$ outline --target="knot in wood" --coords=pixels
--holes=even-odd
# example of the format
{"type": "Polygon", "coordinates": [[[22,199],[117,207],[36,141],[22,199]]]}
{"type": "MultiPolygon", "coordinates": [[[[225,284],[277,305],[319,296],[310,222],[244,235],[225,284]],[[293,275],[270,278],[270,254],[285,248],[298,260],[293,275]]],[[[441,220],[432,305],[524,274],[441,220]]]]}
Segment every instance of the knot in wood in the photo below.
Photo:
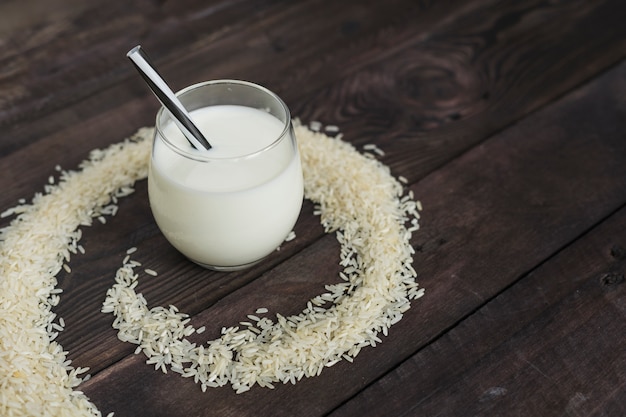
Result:
{"type": "Polygon", "coordinates": [[[604,273],[600,278],[600,283],[602,287],[608,290],[613,290],[618,285],[624,282],[624,274],[617,272],[604,273]]]}
{"type": "Polygon", "coordinates": [[[611,248],[610,253],[613,258],[619,260],[626,260],[626,250],[623,246],[619,245],[613,245],[611,248]]]}

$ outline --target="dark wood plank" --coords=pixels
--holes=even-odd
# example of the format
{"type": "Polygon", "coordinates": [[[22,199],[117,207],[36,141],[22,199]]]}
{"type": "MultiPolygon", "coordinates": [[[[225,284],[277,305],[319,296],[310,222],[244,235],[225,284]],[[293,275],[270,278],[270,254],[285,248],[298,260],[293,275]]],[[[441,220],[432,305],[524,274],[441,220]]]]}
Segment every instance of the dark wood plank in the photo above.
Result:
{"type": "Polygon", "coordinates": [[[624,319],[626,298],[624,246],[626,242],[626,207],[621,210],[498,295],[453,328],[331,414],[333,417],[364,415],[372,416],[475,415],[573,415],[617,416],[626,414],[626,354],[623,347],[626,342],[626,323],[624,319]]]}
{"type": "MultiPolygon", "coordinates": [[[[78,293],[90,305],[99,306],[104,291],[110,284],[110,277],[128,247],[142,242],[158,260],[154,268],[167,271],[175,278],[155,291],[155,302],[170,301],[183,304],[192,313],[202,310],[227,293],[254,279],[263,271],[298,251],[321,235],[321,230],[308,209],[297,232],[301,238],[290,252],[279,254],[272,263],[239,275],[220,278],[189,265],[169,249],[152,222],[145,198],[145,186],[140,184],[138,194],[122,207],[122,214],[108,225],[87,232],[84,239],[89,255],[75,260],[73,278],[62,278],[66,296],[70,300],[78,293]]],[[[2,197],[12,202],[40,187],[42,179],[53,173],[53,161],[65,161],[75,165],[96,142],[101,145],[130,133],[137,127],[129,114],[137,114],[150,120],[156,105],[141,85],[129,82],[92,97],[61,116],[54,112],[55,120],[76,121],[76,125],[64,126],[62,130],[12,155],[15,159],[29,158],[32,163],[17,172],[7,164],[2,171],[4,178],[13,180],[10,187],[2,197]],[[100,106],[110,106],[123,101],[122,106],[103,111],[100,106]],[[89,118],[83,121],[76,116],[80,109],[89,118]]],[[[471,144],[523,115],[529,108],[523,107],[502,117],[497,106],[484,108],[481,113],[430,132],[428,136],[419,132],[433,128],[416,122],[411,128],[401,120],[384,121],[384,109],[366,107],[356,111],[350,120],[343,118],[347,126],[348,139],[357,143],[380,141],[388,152],[387,162],[393,163],[394,171],[411,178],[417,178],[471,144]],[[388,132],[404,132],[414,138],[388,140],[382,133],[385,122],[388,132]],[[395,161],[412,157],[411,163],[395,161]]],[[[303,113],[318,116],[310,103],[317,103],[319,109],[341,109],[352,106],[356,110],[364,100],[374,102],[382,96],[388,105],[394,99],[407,105],[403,111],[424,114],[424,106],[436,106],[438,97],[433,95],[407,103],[405,96],[396,94],[399,87],[386,89],[376,81],[387,67],[394,71],[407,61],[407,56],[394,50],[382,57],[384,63],[376,62],[371,52],[372,42],[380,39],[388,26],[366,35],[363,45],[348,42],[354,49],[348,61],[370,66],[351,77],[344,78],[331,85],[338,92],[334,98],[327,96],[328,90],[299,98],[299,102],[306,103],[303,113]]],[[[62,340],[78,359],[86,358],[95,371],[129,353],[127,347],[111,350],[111,331],[95,306],[89,310],[73,309],[61,310],[77,332],[63,334],[62,340]]],[[[472,31],[488,33],[481,18],[481,2],[469,9],[461,9],[441,24],[444,29],[434,24],[441,15],[440,10],[435,8],[428,27],[447,31],[472,31]]],[[[405,44],[423,45],[423,34],[405,22],[401,30],[393,31],[389,39],[402,39],[405,44]]],[[[536,26],[526,27],[513,18],[513,26],[500,25],[493,33],[506,32],[511,39],[527,40],[524,33],[536,26]]],[[[502,105],[508,100],[516,104],[520,97],[505,92],[505,76],[493,81],[500,82],[497,104],[502,105]]],[[[578,25],[591,24],[609,12],[600,8],[600,15],[575,13],[568,8],[572,18],[583,19],[578,25]]],[[[561,92],[547,89],[543,97],[535,97],[531,107],[544,103],[561,92]]],[[[607,55],[597,62],[605,62],[616,53],[614,48],[606,48],[607,55]]],[[[568,75],[579,82],[587,73],[576,71],[576,77],[568,75]]],[[[374,12],[368,12],[359,20],[374,19],[374,12]]],[[[415,61],[426,68],[432,57],[419,61],[415,61]]],[[[526,10],[524,17],[545,13],[541,9],[534,14],[526,10]]],[[[555,57],[547,55],[539,58],[554,63],[555,57]]],[[[510,14],[519,14],[519,5],[510,10],[510,14]]],[[[304,32],[310,33],[316,25],[311,24],[304,32]]],[[[530,17],[517,20],[535,22],[530,17]]],[[[580,59],[571,49],[572,59],[580,59]]],[[[502,45],[496,44],[494,50],[503,49],[502,45]]],[[[459,74],[467,73],[467,68],[463,67],[459,74]]],[[[588,67],[597,70],[597,63],[588,67]]],[[[331,72],[324,72],[327,81],[331,72]]],[[[462,94],[472,97],[469,90],[462,94]]],[[[550,17],[556,12],[549,9],[550,17]]]]}
{"type": "MultiPolygon", "coordinates": [[[[363,351],[354,364],[340,363],[317,378],[303,381],[295,386],[280,386],[274,391],[257,389],[237,397],[227,387],[203,395],[198,388],[174,375],[163,375],[144,365],[142,356],[131,356],[112,366],[86,383],[83,389],[105,410],[119,410],[119,415],[171,415],[177,412],[196,415],[210,411],[218,415],[322,415],[332,410],[452,328],[487,302],[626,203],[626,167],[623,162],[626,151],[621,128],[625,122],[622,103],[626,79],[626,63],[597,80],[498,135],[427,177],[412,188],[426,204],[424,227],[414,240],[419,252],[415,260],[428,296],[416,304],[379,347],[363,351]],[[130,392],[116,388],[130,375],[130,387],[130,392]],[[174,395],[174,399],[166,399],[166,393],[174,395]]],[[[207,338],[215,337],[219,328],[226,323],[232,324],[244,319],[252,305],[266,305],[270,310],[288,314],[302,308],[308,296],[316,294],[329,279],[314,269],[318,259],[336,259],[337,244],[329,235],[241,289],[221,299],[213,306],[195,316],[196,323],[207,325],[207,338]]],[[[537,351],[527,351],[534,360],[537,351]]],[[[496,310],[506,316],[507,310],[496,310]]]]}
{"type": "Polygon", "coordinates": [[[0,116],[0,125],[14,124],[23,120],[32,120],[56,109],[60,109],[114,85],[132,74],[132,67],[125,65],[124,53],[138,42],[142,42],[148,50],[157,50],[157,56],[174,54],[182,47],[190,47],[199,40],[218,41],[225,33],[239,31],[252,25],[264,13],[274,14],[284,6],[284,1],[249,1],[227,2],[214,1],[158,2],[146,0],[132,0],[124,3],[99,0],[87,3],[74,0],[61,0],[52,7],[47,2],[37,1],[22,2],[10,1],[0,6],[0,14],[5,32],[4,48],[0,51],[0,64],[7,69],[0,74],[0,88],[4,91],[0,116]]]}
{"type": "MultiPolygon", "coordinates": [[[[312,11],[324,10],[322,0],[275,6],[281,10],[280,21],[293,22],[300,30],[294,35],[300,43],[289,49],[309,51],[306,57],[277,56],[267,44],[248,44],[255,38],[265,39],[266,26],[275,24],[273,13],[266,18],[271,22],[256,19],[256,14],[250,14],[254,24],[244,19],[233,23],[215,24],[212,19],[220,20],[224,9],[215,10],[216,16],[210,6],[197,4],[201,10],[190,9],[176,18],[161,10],[161,18],[176,21],[176,25],[163,25],[160,19],[146,20],[152,12],[138,8],[127,23],[123,18],[130,14],[118,10],[119,18],[134,28],[137,18],[146,26],[144,36],[135,35],[134,29],[126,31],[125,46],[116,36],[113,41],[99,32],[90,36],[107,47],[106,42],[113,42],[117,45],[95,57],[101,66],[100,70],[91,68],[88,60],[72,55],[76,69],[83,77],[76,77],[60,71],[54,75],[60,78],[54,85],[34,89],[43,94],[13,101],[10,94],[5,109],[6,123],[12,123],[0,143],[0,155],[17,161],[27,158],[30,162],[17,176],[8,163],[0,164],[0,176],[11,179],[1,202],[8,205],[40,188],[41,180],[52,173],[51,159],[65,167],[74,167],[93,147],[102,147],[128,136],[141,126],[153,124],[158,105],[124,57],[126,49],[140,41],[153,51],[155,60],[174,88],[214,77],[243,78],[263,83],[274,90],[278,85],[265,77],[279,77],[275,64],[287,65],[284,71],[289,74],[302,66],[301,61],[312,63],[324,58],[311,46],[323,41],[320,47],[347,49],[353,57],[367,52],[378,35],[392,25],[388,21],[396,16],[394,7],[382,14],[381,11],[396,3],[377,4],[377,9],[362,8],[359,2],[345,2],[337,12],[328,15],[331,20],[323,25],[309,18],[312,11]],[[181,25],[203,26],[216,29],[220,37],[207,33],[195,44],[187,44],[181,25]],[[347,36],[341,29],[341,23],[355,14],[354,8],[359,9],[359,37],[347,36]],[[166,46],[159,46],[164,39],[170,39],[166,46]],[[336,29],[327,31],[331,22],[336,29]]],[[[22,55],[30,62],[9,75],[0,86],[6,92],[15,84],[24,85],[41,82],[33,72],[50,53],[49,49],[60,48],[67,53],[68,45],[48,45],[44,44],[22,55]]],[[[93,12],[79,10],[57,24],[68,26],[79,25],[73,21],[93,12]]],[[[435,7],[435,12],[424,13],[423,20],[436,22],[443,12],[435,7]]],[[[324,77],[311,77],[328,83],[338,75],[327,70],[324,77]]],[[[15,44],[5,61],[10,62],[16,52],[19,39],[8,44],[15,44]]],[[[99,30],[86,22],[82,30],[88,33],[99,30]]],[[[242,5],[236,12],[248,17],[248,9],[242,5]]],[[[261,5],[254,2],[254,6],[263,12],[261,5]]],[[[295,95],[300,96],[302,88],[298,87],[295,95]]],[[[326,67],[316,64],[320,71],[326,67]]]]}
{"type": "MultiPolygon", "coordinates": [[[[449,6],[447,15],[435,7],[407,11],[405,21],[395,22],[389,18],[378,26],[370,22],[381,18],[380,10],[361,9],[357,20],[361,29],[359,37],[343,40],[340,23],[356,13],[348,7],[336,16],[336,31],[320,30],[299,5],[288,17],[297,21],[306,39],[328,39],[327,48],[340,56],[327,65],[312,64],[321,59],[317,52],[293,61],[283,72],[292,73],[305,61],[318,69],[299,85],[279,85],[275,71],[265,72],[257,68],[271,68],[275,56],[242,50],[227,62],[252,62],[249,70],[232,74],[227,70],[218,70],[221,76],[241,76],[268,82],[288,97],[294,114],[307,120],[318,118],[341,125],[353,141],[379,140],[388,151],[387,162],[413,180],[534,108],[539,107],[612,62],[623,53],[623,25],[608,25],[609,30],[603,31],[603,48],[598,48],[595,39],[571,38],[581,32],[571,31],[557,36],[540,23],[560,17],[563,27],[596,27],[621,14],[613,3],[596,2],[593,10],[581,13],[575,8],[533,8],[519,4],[501,12],[513,16],[511,26],[500,23],[490,31],[487,9],[491,3],[479,3],[470,10],[449,6]],[[529,46],[525,54],[500,57],[505,46],[486,41],[499,36],[529,46]],[[474,39],[473,32],[483,34],[485,47],[465,51],[461,38],[474,39]],[[528,70],[526,62],[532,62],[552,77],[544,85],[532,86],[544,78],[528,70]],[[383,61],[340,81],[335,78],[377,61],[383,61]],[[303,89],[333,83],[312,96],[303,95],[303,89]],[[488,69],[500,68],[506,62],[510,69],[506,76],[488,69]],[[425,134],[424,130],[432,129],[434,123],[445,127],[425,134]],[[444,61],[446,56],[460,57],[457,63],[444,61]],[[549,46],[560,49],[559,53],[545,53],[549,46]],[[389,47],[396,44],[411,46],[406,50],[389,47]],[[462,116],[462,107],[467,114],[466,120],[452,122],[462,116]],[[372,53],[386,48],[390,51],[385,54],[372,53]],[[562,72],[564,64],[575,70],[562,72]],[[438,27],[441,16],[450,16],[438,27]],[[396,73],[399,77],[389,77],[385,73],[396,73]],[[419,121],[426,116],[431,122],[419,121]],[[451,91],[458,97],[451,99],[451,91]]],[[[13,151],[12,160],[29,160],[18,175],[6,161],[0,165],[0,175],[9,181],[2,198],[3,206],[7,206],[41,188],[41,179],[53,173],[51,160],[72,168],[94,147],[101,147],[129,135],[139,126],[152,123],[157,104],[124,61],[118,48],[111,52],[100,65],[117,68],[129,80],[118,86],[106,89],[112,83],[79,59],[76,64],[90,81],[93,75],[103,92],[86,94],[86,99],[42,118],[30,111],[31,107],[41,107],[35,96],[23,107],[10,100],[5,108],[37,122],[14,123],[0,142],[0,154],[5,156],[13,151]],[[24,152],[14,151],[24,146],[24,152]]],[[[206,78],[189,68],[222,65],[210,49],[165,66],[164,70],[180,84],[206,78]]],[[[27,66],[22,66],[3,83],[3,91],[10,91],[9,86],[37,82],[27,81],[42,59],[25,53],[25,58],[33,61],[27,66]]],[[[246,37],[253,38],[259,35],[259,26],[254,26],[242,34],[211,44],[211,48],[231,49],[246,37]]],[[[68,85],[78,91],[89,90],[80,79],[67,75],[67,79],[54,83],[50,93],[67,94],[68,85]]],[[[64,101],[54,96],[46,96],[47,113],[64,101]]],[[[61,20],[65,26],[84,14],[79,13],[61,20]]],[[[311,44],[295,44],[291,49],[308,51],[311,44]]],[[[136,41],[131,30],[128,35],[128,45],[136,41]]],[[[173,26],[167,36],[180,32],[173,26]]],[[[18,38],[10,43],[20,45],[18,38]]],[[[73,96],[84,97],[77,91],[73,96]]]]}
{"type": "MultiPolygon", "coordinates": [[[[98,69],[72,55],[81,78],[59,72],[60,79],[55,85],[37,90],[51,91],[45,99],[33,97],[22,106],[11,101],[9,110],[28,120],[67,104],[60,95],[71,95],[75,101],[94,95],[96,86],[101,90],[111,88],[115,83],[133,78],[121,88],[133,92],[104,93],[105,99],[93,97],[97,112],[118,107],[145,91],[138,83],[131,67],[121,65],[123,52],[139,40],[145,40],[147,47],[153,45],[157,61],[175,86],[217,77],[240,77],[260,82],[281,94],[294,109],[294,114],[306,119],[319,118],[344,125],[370,119],[369,132],[377,136],[406,139],[426,130],[463,118],[473,118],[476,125],[493,125],[494,120],[477,120],[473,117],[488,107],[509,122],[527,112],[539,106],[617,61],[623,54],[625,38],[620,20],[624,13],[618,1],[587,2],[584,8],[561,4],[547,6],[539,1],[518,2],[494,8],[494,1],[433,3],[414,3],[400,0],[382,3],[342,2],[341,6],[325,4],[319,0],[299,3],[287,7],[283,4],[255,5],[267,21],[251,13],[254,24],[241,19],[235,24],[215,23],[225,16],[212,14],[212,7],[171,16],[166,10],[134,11],[133,20],[126,11],[117,18],[135,29],[140,18],[146,35],[136,36],[129,29],[126,40],[116,40],[114,50],[104,50],[96,57],[102,68],[98,69]],[[188,44],[181,26],[204,27],[208,32],[194,34],[195,43],[188,44]],[[347,76],[352,78],[320,92],[323,96],[315,100],[302,97],[347,76]],[[270,47],[273,38],[289,40],[288,46],[277,51],[270,47]],[[595,37],[586,37],[587,27],[604,27],[595,37]],[[512,53],[505,46],[524,45],[523,50],[512,53]],[[355,95],[366,94],[365,100],[351,103],[355,95]],[[561,21],[558,32],[547,22],[561,21]],[[354,78],[356,70],[370,68],[354,78]],[[270,14],[275,8],[282,11],[276,16],[270,14]],[[207,29],[216,27],[219,37],[207,29]],[[249,43],[259,37],[266,42],[249,43]],[[349,32],[345,26],[359,27],[349,32]],[[399,129],[390,129],[390,121],[399,129]]],[[[23,131],[15,127],[1,154],[30,142],[23,131]]],[[[37,82],[26,67],[6,80],[5,86],[37,82]]],[[[93,104],[79,103],[71,114],[73,124],[93,113],[93,104]]],[[[24,54],[34,68],[44,64],[41,57],[24,54]]],[[[112,42],[107,35],[98,32],[90,36],[101,43],[112,42]]],[[[250,16],[247,3],[239,2],[241,16],[250,16]]],[[[59,129],[58,115],[55,125],[46,130],[48,134],[59,129]]],[[[147,114],[140,119],[147,124],[153,121],[147,114]]],[[[82,30],[94,30],[87,21],[82,30]]],[[[45,123],[38,130],[39,137],[44,133],[45,123]]]]}
{"type": "MultiPolygon", "coordinates": [[[[105,291],[128,246],[140,245],[140,259],[161,272],[161,279],[141,283],[154,304],[175,303],[201,323],[216,326],[241,320],[250,306],[267,305],[284,313],[299,311],[307,297],[318,293],[333,271],[318,275],[337,259],[336,241],[323,235],[308,205],[297,228],[298,239],[261,266],[239,274],[214,275],[187,263],[167,245],[152,222],[145,196],[145,183],[138,184],[138,194],[122,202],[121,213],[107,225],[86,229],[83,243],[89,253],[72,261],[73,273],[60,276],[65,293],[58,310],[70,329],[58,338],[78,365],[100,372],[85,388],[101,405],[134,415],[206,414],[205,408],[227,416],[254,410],[259,414],[319,415],[332,410],[436,338],[624,202],[624,66],[519,125],[511,125],[624,58],[626,41],[622,1],[547,2],[543,1],[501,2],[486,0],[467,2],[354,1],[172,2],[133,1],[122,4],[99,1],[84,4],[66,0],[55,8],[33,0],[27,9],[13,0],[0,5],[2,44],[0,51],[0,126],[5,127],[0,142],[0,203],[4,209],[40,190],[57,163],[71,169],[92,149],[122,139],[143,124],[152,124],[156,103],[124,60],[123,53],[139,39],[153,54],[175,86],[210,78],[228,76],[256,80],[279,92],[289,103],[295,116],[339,124],[353,144],[376,143],[388,152],[384,160],[397,173],[409,178],[427,207],[423,231],[416,237],[417,259],[429,294],[380,348],[363,353],[355,366],[338,365],[319,378],[269,392],[262,389],[238,398],[227,388],[202,396],[194,385],[172,376],[155,375],[138,357],[125,358],[134,347],[117,342],[108,317],[98,313],[105,291]],[[503,133],[417,184],[424,176],[506,127],[503,133]],[[131,372],[136,383],[129,396],[119,390],[131,372]],[[440,300],[449,300],[451,307],[443,309],[440,300]]],[[[620,398],[616,393],[607,403],[620,411],[620,398]]]]}
{"type": "Polygon", "coordinates": [[[359,144],[375,141],[388,153],[383,160],[411,181],[416,181],[489,135],[507,126],[562,94],[583,82],[623,58],[626,47],[626,34],[605,32],[601,39],[589,35],[593,27],[614,28],[621,26],[618,20],[626,16],[626,7],[622,4],[582,2],[551,4],[543,2],[511,2],[487,3],[469,2],[472,6],[463,14],[455,14],[441,21],[434,29],[410,40],[404,37],[411,26],[399,28],[393,40],[402,43],[404,47],[397,50],[387,43],[388,49],[379,51],[381,59],[318,91],[315,98],[295,104],[295,114],[341,125],[349,134],[348,139],[359,144]],[[609,45],[616,45],[612,54],[609,45]],[[585,58],[578,54],[584,50],[585,58]]]}
{"type": "MultiPolygon", "coordinates": [[[[276,88],[278,80],[291,79],[298,68],[323,69],[330,49],[351,47],[362,52],[370,47],[372,40],[355,42],[355,38],[370,38],[395,23],[398,15],[402,23],[424,8],[401,0],[366,4],[356,1],[348,1],[338,4],[317,0],[297,2],[273,1],[203,2],[191,1],[174,4],[135,0],[122,5],[103,1],[93,2],[78,8],[68,7],[63,14],[27,13],[24,7],[16,17],[4,10],[6,17],[22,23],[10,33],[6,43],[8,47],[0,57],[0,63],[10,68],[0,79],[0,86],[5,92],[4,108],[0,113],[0,126],[33,119],[70,105],[131,78],[137,84],[136,74],[130,65],[124,65],[126,51],[139,42],[143,44],[175,88],[212,78],[245,78],[268,84],[269,88],[276,88]],[[105,19],[109,25],[96,24],[105,19]],[[307,61],[310,65],[302,66],[301,61],[307,61]],[[276,81],[270,82],[269,75],[276,81]]],[[[426,5],[426,12],[418,22],[436,22],[451,6],[433,7],[426,5]]],[[[13,3],[4,9],[16,9],[13,3]]]]}
{"type": "MultiPolygon", "coordinates": [[[[335,59],[322,58],[317,49],[297,59],[244,49],[222,64],[216,48],[231,50],[262,33],[263,27],[255,26],[205,46],[190,57],[184,54],[176,59],[165,49],[155,48],[166,73],[180,85],[214,76],[242,77],[265,83],[286,97],[295,116],[340,124],[353,142],[380,141],[388,153],[386,161],[412,180],[416,180],[455,155],[591,76],[623,55],[624,41],[623,25],[610,23],[620,12],[619,3],[595,2],[582,13],[574,6],[532,7],[534,3],[509,5],[510,9],[497,12],[510,17],[510,25],[480,16],[489,16],[490,3],[474,2],[469,10],[451,5],[442,11],[440,6],[413,9],[405,5],[406,12],[383,20],[381,10],[364,8],[357,14],[352,6],[333,14],[336,30],[318,29],[316,21],[308,18],[309,3],[292,7],[288,20],[297,22],[302,35],[294,34],[292,50],[309,52],[315,39],[329,40],[323,44],[335,59]],[[574,30],[556,34],[545,22],[557,20],[565,27],[607,27],[601,32],[603,47],[599,49],[595,38],[585,38],[583,32],[574,30]],[[302,67],[302,61],[317,69],[298,83],[285,84],[278,74],[290,74],[302,67]],[[359,21],[359,36],[346,37],[341,30],[341,21],[359,21]],[[520,55],[506,53],[507,42],[528,45],[520,55]],[[467,38],[479,46],[469,50],[461,40],[467,38]],[[246,68],[232,72],[233,62],[245,63],[246,68]],[[208,75],[197,68],[212,68],[226,66],[208,75]],[[273,66],[275,61],[287,66],[278,72],[273,66]],[[504,38],[502,44],[492,42],[500,37],[504,38]],[[544,84],[542,74],[550,75],[544,84]]],[[[0,143],[0,155],[31,162],[16,175],[8,160],[0,165],[0,175],[10,180],[2,197],[4,207],[40,188],[41,180],[52,172],[51,160],[72,168],[94,147],[101,147],[131,134],[138,126],[152,124],[157,104],[122,57],[124,49],[120,46],[97,61],[126,75],[110,80],[78,59],[75,64],[89,81],[69,77],[50,86],[50,93],[67,94],[68,87],[75,89],[76,104],[64,107],[60,98],[46,95],[44,107],[34,96],[22,106],[18,102],[7,101],[7,111],[18,112],[26,121],[11,125],[0,143]],[[97,94],[85,86],[86,82],[97,85],[103,91],[97,94]],[[46,109],[32,113],[33,107],[46,109]]],[[[42,59],[25,54],[33,63],[22,66],[2,84],[3,91],[10,91],[9,86],[37,82],[29,78],[42,59]]],[[[133,31],[127,31],[127,46],[137,42],[133,31]]],[[[179,34],[176,26],[162,36],[179,34]]]]}

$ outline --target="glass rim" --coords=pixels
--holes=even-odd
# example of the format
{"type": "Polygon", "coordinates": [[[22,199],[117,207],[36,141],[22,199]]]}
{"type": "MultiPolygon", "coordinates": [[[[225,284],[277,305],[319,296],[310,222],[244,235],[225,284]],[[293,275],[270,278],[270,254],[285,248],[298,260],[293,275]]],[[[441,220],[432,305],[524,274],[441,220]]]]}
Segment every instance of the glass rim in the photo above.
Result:
{"type": "MultiPolygon", "coordinates": [[[[233,84],[252,88],[262,92],[277,102],[285,112],[285,118],[283,130],[273,142],[256,151],[247,154],[235,156],[212,156],[205,153],[207,151],[192,149],[193,150],[184,149],[172,142],[164,135],[160,121],[166,111],[165,107],[161,106],[157,113],[155,123],[155,141],[157,133],[169,149],[186,158],[202,162],[219,161],[234,161],[253,158],[270,150],[282,142],[285,137],[289,136],[292,123],[289,109],[286,104],[277,94],[265,87],[248,81],[232,79],[216,79],[197,83],[187,86],[174,94],[178,97],[197,89],[212,85],[225,84],[233,84]]],[[[167,115],[173,124],[173,117],[168,111],[167,115]]]]}

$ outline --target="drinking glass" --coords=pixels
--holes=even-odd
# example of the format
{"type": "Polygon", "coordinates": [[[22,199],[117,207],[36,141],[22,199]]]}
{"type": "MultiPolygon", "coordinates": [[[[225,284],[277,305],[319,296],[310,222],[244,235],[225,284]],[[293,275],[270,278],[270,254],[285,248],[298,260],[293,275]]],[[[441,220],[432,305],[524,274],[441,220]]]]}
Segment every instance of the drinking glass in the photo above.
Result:
{"type": "Polygon", "coordinates": [[[215,80],[192,85],[178,92],[177,96],[190,113],[194,122],[213,146],[210,150],[196,150],[185,139],[167,110],[162,108],[158,111],[148,179],[148,191],[151,210],[158,226],[168,241],[190,260],[206,268],[223,271],[243,269],[258,262],[276,249],[292,230],[301,210],[303,195],[303,178],[299,153],[288,107],[277,95],[262,86],[240,80],[215,80]]]}

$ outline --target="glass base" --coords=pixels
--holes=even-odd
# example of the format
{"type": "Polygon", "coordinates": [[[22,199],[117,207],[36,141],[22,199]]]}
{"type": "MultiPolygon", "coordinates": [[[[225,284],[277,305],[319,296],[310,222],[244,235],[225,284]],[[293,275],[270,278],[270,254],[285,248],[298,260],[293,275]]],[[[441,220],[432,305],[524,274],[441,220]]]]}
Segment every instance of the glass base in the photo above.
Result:
{"type": "Polygon", "coordinates": [[[255,265],[259,263],[262,259],[251,262],[246,264],[231,266],[221,266],[205,264],[194,260],[190,258],[191,261],[200,266],[207,269],[220,272],[231,272],[246,269],[255,265]]]}

